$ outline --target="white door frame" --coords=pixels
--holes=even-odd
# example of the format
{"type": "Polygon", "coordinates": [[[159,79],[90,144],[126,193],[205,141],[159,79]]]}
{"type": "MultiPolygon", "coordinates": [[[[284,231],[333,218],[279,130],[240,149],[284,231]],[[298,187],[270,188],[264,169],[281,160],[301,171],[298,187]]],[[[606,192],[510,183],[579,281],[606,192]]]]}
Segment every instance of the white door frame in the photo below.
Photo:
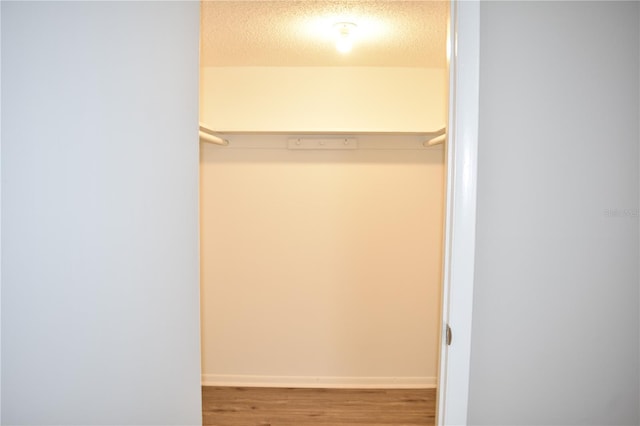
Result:
{"type": "Polygon", "coordinates": [[[478,129],[480,4],[478,0],[451,0],[449,43],[451,47],[450,64],[448,141],[447,157],[445,238],[440,365],[438,391],[438,425],[467,425],[470,365],[475,249],[478,129]],[[446,345],[446,328],[448,323],[452,331],[451,346],[446,345]]]}
{"type": "Polygon", "coordinates": [[[479,49],[480,5],[479,0],[450,0],[451,4],[449,43],[451,47],[447,165],[447,175],[442,312],[442,332],[438,392],[438,425],[466,425],[468,407],[473,289],[474,279],[478,132],[479,94],[479,49]],[[447,324],[452,328],[452,344],[448,347],[445,342],[447,324]]]}

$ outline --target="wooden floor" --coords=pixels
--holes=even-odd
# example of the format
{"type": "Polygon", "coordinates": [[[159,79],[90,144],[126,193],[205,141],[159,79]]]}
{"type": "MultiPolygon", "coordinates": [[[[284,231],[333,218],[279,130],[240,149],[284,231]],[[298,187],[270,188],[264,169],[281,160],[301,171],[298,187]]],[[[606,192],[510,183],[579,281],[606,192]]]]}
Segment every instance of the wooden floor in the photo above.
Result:
{"type": "Polygon", "coordinates": [[[435,424],[435,389],[409,389],[405,390],[393,389],[322,389],[276,388],[210,387],[203,387],[203,425],[223,426],[346,426],[350,425],[421,426],[435,424]]]}

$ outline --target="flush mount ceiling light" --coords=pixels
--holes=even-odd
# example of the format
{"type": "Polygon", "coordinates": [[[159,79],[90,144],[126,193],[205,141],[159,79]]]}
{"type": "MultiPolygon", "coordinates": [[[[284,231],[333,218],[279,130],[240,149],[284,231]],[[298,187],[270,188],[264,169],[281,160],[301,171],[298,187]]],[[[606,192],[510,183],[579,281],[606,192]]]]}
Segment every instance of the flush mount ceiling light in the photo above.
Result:
{"type": "Polygon", "coordinates": [[[357,27],[356,23],[348,22],[339,22],[333,25],[336,35],[336,48],[339,52],[344,54],[349,53],[352,49],[353,45],[354,33],[357,27]]]}

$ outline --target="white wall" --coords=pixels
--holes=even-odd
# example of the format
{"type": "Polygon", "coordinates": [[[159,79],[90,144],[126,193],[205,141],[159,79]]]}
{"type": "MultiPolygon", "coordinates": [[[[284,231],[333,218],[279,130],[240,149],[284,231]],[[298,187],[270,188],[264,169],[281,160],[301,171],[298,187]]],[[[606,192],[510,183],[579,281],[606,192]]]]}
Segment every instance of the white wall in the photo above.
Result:
{"type": "Polygon", "coordinates": [[[482,2],[481,7],[480,123],[476,268],[469,414],[470,424],[557,425],[639,424],[638,214],[639,6],[638,2],[482,2]]]}
{"type": "Polygon", "coordinates": [[[211,67],[202,69],[201,90],[204,95],[201,99],[201,119],[213,128],[220,131],[321,131],[418,132],[433,131],[444,127],[446,106],[446,69],[378,67],[211,67]]]}
{"type": "MultiPolygon", "coordinates": [[[[2,246],[1,241],[2,206],[2,198],[1,194],[2,192],[1,177],[0,180],[0,295],[1,295],[2,281],[2,264],[1,260],[2,256],[1,252],[2,246]]],[[[1,100],[2,96],[2,84],[0,84],[0,155],[1,153],[2,139],[1,131],[2,125],[1,126],[2,118],[2,104],[1,100]]],[[[0,2],[0,46],[2,46],[2,5],[0,2]]],[[[1,297],[0,298],[0,348],[1,348],[2,337],[1,328],[2,308],[1,297]]],[[[1,409],[2,405],[1,380],[0,381],[0,424],[2,417],[2,411],[1,409]]],[[[0,377],[2,376],[1,371],[2,373],[2,355],[0,350],[0,377]]],[[[2,176],[2,166],[1,155],[0,156],[0,176],[2,176]]],[[[2,68],[0,63],[0,82],[2,81],[1,74],[2,68]]],[[[0,56],[1,54],[1,48],[0,50],[0,56]]]]}
{"type": "Polygon", "coordinates": [[[207,384],[240,384],[290,386],[434,386],[437,367],[443,207],[443,149],[413,150],[295,151],[267,149],[233,149],[234,142],[262,137],[232,136],[229,149],[201,144],[201,230],[203,381],[207,384]]]}
{"type": "Polygon", "coordinates": [[[199,6],[197,2],[2,2],[2,424],[79,425],[200,424],[198,273],[198,38],[199,6]]]}

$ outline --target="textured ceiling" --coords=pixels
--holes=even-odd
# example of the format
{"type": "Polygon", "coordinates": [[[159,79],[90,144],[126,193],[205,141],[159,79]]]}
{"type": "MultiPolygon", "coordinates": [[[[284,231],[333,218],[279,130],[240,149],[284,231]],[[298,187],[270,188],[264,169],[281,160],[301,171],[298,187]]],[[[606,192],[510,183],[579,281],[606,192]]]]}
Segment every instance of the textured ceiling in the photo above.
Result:
{"type": "Polygon", "coordinates": [[[202,2],[201,66],[383,66],[406,67],[446,67],[446,30],[449,1],[398,1],[394,0],[352,1],[265,1],[261,0],[245,1],[210,0],[202,2]],[[353,22],[357,24],[353,51],[348,54],[340,54],[335,48],[333,24],[344,21],[353,22]]]}

